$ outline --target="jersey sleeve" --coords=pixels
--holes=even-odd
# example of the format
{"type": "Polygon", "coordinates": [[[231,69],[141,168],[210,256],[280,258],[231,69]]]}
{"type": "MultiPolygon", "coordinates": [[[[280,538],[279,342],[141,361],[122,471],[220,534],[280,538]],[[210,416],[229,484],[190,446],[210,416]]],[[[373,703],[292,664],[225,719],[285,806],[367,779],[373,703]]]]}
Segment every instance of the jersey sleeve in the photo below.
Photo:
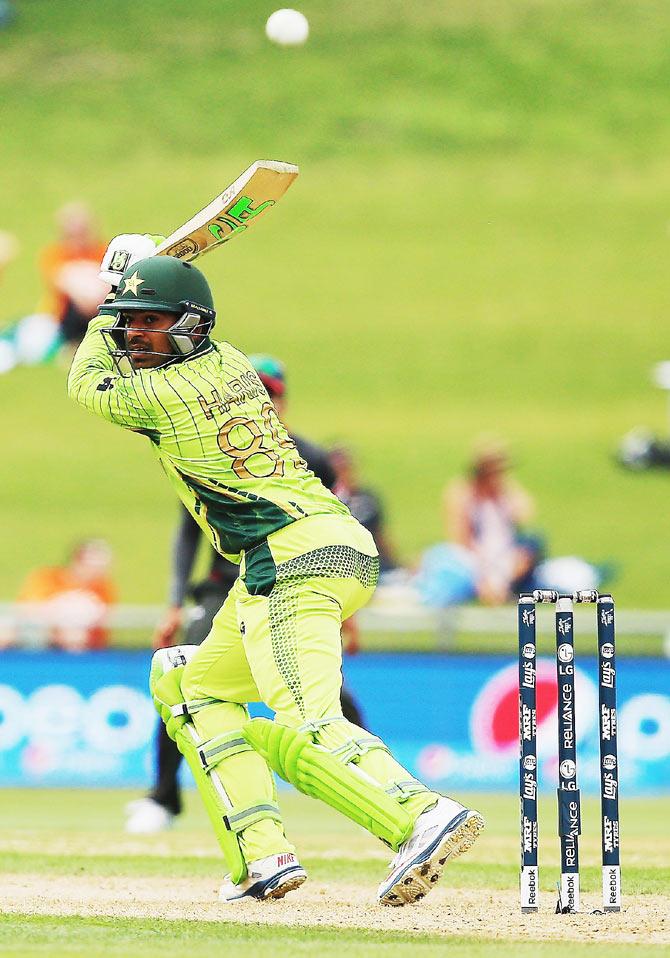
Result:
{"type": "Polygon", "coordinates": [[[121,376],[114,368],[114,364],[101,332],[111,321],[110,316],[100,316],[89,323],[86,334],[74,357],[68,377],[68,395],[88,410],[115,424],[137,431],[150,431],[155,428],[156,416],[152,403],[151,394],[144,386],[142,373],[135,373],[128,377],[121,376]]]}

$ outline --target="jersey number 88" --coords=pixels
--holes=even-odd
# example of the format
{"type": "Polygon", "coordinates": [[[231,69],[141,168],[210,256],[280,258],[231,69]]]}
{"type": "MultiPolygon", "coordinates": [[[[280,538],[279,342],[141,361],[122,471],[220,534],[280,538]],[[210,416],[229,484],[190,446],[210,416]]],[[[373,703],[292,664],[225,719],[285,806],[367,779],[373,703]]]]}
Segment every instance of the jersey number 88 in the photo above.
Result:
{"type": "Polygon", "coordinates": [[[271,403],[265,403],[261,409],[265,431],[255,420],[236,417],[229,420],[220,430],[218,436],[218,444],[221,450],[232,459],[232,468],[238,478],[242,479],[265,478],[284,475],[284,463],[278,450],[285,448],[294,448],[294,443],[288,436],[282,437],[279,432],[280,421],[275,409],[271,403]],[[270,438],[274,448],[267,448],[264,444],[265,438],[270,438]]]}

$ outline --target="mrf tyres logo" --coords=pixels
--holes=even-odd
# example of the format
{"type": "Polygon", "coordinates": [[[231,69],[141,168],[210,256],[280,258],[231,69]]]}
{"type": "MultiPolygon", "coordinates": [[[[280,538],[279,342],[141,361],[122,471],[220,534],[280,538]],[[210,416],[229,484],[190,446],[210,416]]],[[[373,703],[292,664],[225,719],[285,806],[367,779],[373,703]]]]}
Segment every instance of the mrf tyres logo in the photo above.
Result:
{"type": "Polygon", "coordinates": [[[611,820],[608,816],[604,816],[603,821],[603,849],[605,853],[613,853],[619,849],[619,824],[618,820],[611,820]]]}
{"type": "Polygon", "coordinates": [[[536,851],[538,844],[538,827],[537,822],[531,821],[528,817],[524,816],[523,821],[523,849],[524,853],[530,853],[536,851]]]}
{"type": "Polygon", "coordinates": [[[610,741],[616,736],[617,724],[616,708],[602,705],[600,715],[600,730],[601,738],[605,741],[610,741]]]}
{"type": "Polygon", "coordinates": [[[524,741],[529,741],[536,735],[536,718],[534,710],[530,709],[525,703],[522,705],[521,716],[521,727],[522,737],[524,741]]]}

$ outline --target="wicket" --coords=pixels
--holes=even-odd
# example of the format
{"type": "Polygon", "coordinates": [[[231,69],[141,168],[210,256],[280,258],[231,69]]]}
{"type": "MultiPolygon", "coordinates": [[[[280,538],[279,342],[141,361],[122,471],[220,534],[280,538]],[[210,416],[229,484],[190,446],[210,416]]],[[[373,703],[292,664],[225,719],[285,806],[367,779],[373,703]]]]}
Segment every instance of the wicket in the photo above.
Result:
{"type": "Polygon", "coordinates": [[[602,834],[602,883],[604,911],[619,911],[621,907],[621,880],[620,875],[614,602],[611,595],[590,590],[564,595],[552,590],[537,590],[520,596],[518,608],[521,849],[520,895],[522,912],[536,912],[539,907],[537,776],[538,771],[536,686],[537,666],[536,628],[536,604],[555,604],[556,664],[558,691],[558,832],[560,840],[561,874],[557,912],[578,912],[580,908],[579,837],[581,830],[580,792],[577,782],[573,604],[595,604],[597,616],[601,816],[602,834]]]}

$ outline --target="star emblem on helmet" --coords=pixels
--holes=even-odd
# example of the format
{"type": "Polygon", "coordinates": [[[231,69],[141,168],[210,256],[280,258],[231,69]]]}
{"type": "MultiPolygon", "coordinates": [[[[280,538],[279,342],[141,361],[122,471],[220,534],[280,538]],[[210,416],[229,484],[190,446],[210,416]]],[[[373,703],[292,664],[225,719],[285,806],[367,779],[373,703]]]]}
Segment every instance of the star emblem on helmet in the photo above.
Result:
{"type": "Polygon", "coordinates": [[[124,281],[124,286],[123,293],[130,291],[133,295],[137,296],[139,288],[145,281],[141,279],[137,270],[136,270],[133,275],[124,281]]]}

